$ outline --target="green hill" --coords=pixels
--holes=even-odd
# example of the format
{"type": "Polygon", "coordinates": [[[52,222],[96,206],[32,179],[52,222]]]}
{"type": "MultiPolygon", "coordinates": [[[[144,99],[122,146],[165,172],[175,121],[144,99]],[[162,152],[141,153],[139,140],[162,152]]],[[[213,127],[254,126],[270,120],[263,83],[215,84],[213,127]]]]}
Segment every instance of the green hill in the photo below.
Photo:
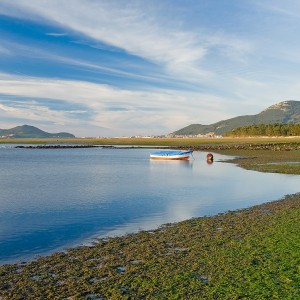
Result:
{"type": "Polygon", "coordinates": [[[218,122],[210,125],[192,124],[188,126],[176,131],[171,134],[176,135],[193,135],[213,133],[217,135],[221,135],[224,133],[240,127],[252,125],[265,124],[294,124],[300,122],[300,101],[294,101],[284,101],[271,106],[266,109],[258,114],[254,115],[248,115],[240,116],[218,122]]]}
{"type": "Polygon", "coordinates": [[[224,133],[223,136],[231,137],[235,137],[258,136],[275,136],[273,137],[280,136],[300,136],[300,122],[296,124],[277,124],[279,123],[273,124],[263,124],[246,126],[240,127],[224,133]]]}
{"type": "Polygon", "coordinates": [[[0,129],[0,137],[3,138],[71,138],[76,137],[72,134],[64,132],[56,133],[49,133],[41,130],[33,126],[25,125],[21,126],[19,126],[9,129],[0,129]]]}

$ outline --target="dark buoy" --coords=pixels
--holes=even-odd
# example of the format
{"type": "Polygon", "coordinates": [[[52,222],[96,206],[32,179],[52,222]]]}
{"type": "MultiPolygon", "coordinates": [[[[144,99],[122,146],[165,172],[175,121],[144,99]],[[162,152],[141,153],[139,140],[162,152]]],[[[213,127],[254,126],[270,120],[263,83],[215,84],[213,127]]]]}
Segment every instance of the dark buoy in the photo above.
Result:
{"type": "Polygon", "coordinates": [[[212,153],[208,153],[207,156],[207,162],[211,162],[209,163],[213,162],[213,154],[212,153]]]}

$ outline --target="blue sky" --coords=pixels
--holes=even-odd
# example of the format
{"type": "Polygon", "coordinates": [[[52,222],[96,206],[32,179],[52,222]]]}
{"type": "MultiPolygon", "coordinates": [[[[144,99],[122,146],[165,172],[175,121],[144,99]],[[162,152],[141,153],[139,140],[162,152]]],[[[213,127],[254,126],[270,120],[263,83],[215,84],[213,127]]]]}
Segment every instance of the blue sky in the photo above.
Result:
{"type": "Polygon", "coordinates": [[[67,131],[79,136],[114,136],[166,134],[193,123],[208,124],[239,115],[255,114],[269,106],[284,100],[298,100],[300,91],[300,2],[295,0],[231,0],[227,1],[211,0],[116,0],[0,0],[0,129],[25,124],[33,125],[50,132],[67,131]]]}

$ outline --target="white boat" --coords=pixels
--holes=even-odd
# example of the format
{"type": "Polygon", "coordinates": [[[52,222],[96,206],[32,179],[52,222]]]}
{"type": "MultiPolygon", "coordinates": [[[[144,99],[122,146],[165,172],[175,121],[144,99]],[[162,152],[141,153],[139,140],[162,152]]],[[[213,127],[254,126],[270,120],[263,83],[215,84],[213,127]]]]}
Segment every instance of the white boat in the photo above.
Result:
{"type": "Polygon", "coordinates": [[[159,160],[188,160],[192,154],[193,151],[191,150],[187,150],[183,151],[179,150],[162,150],[160,151],[155,152],[151,154],[150,155],[150,159],[159,160]]]}

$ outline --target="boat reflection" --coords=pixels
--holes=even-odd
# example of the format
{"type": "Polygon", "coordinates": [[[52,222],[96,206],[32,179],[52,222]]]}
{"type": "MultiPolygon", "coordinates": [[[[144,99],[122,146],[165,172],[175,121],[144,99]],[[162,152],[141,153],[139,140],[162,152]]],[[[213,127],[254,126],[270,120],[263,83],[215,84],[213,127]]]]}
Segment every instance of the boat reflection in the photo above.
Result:
{"type": "Polygon", "coordinates": [[[193,166],[193,160],[149,160],[151,169],[160,169],[163,167],[164,169],[168,169],[183,168],[192,168],[193,166]]]}

